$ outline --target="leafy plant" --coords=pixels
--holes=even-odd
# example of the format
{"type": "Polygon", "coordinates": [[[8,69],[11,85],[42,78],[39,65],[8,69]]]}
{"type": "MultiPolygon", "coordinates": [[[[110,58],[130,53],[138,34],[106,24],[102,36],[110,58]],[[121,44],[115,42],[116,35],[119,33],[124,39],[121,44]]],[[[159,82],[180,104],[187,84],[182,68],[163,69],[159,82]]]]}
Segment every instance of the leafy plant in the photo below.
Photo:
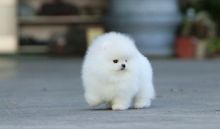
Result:
{"type": "Polygon", "coordinates": [[[214,55],[219,53],[220,51],[220,38],[214,38],[216,39],[211,39],[208,44],[208,51],[209,55],[214,55]]]}

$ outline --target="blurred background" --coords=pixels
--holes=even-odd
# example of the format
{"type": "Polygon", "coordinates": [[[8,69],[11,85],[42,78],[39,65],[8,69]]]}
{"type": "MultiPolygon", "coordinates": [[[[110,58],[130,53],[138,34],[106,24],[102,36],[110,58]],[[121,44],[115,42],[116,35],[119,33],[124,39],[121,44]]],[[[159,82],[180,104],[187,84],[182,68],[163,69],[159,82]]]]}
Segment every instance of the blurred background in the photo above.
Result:
{"type": "Polygon", "coordinates": [[[219,13],[220,9],[220,0],[91,0],[10,0],[0,2],[0,15],[1,19],[0,24],[0,55],[30,55],[53,56],[58,56],[62,57],[69,56],[83,56],[88,46],[91,44],[92,40],[102,33],[110,31],[117,31],[129,34],[136,40],[136,44],[141,52],[146,56],[159,57],[172,57],[184,59],[193,59],[216,58],[220,57],[220,40],[219,36],[220,32],[220,17],[219,13]]]}
{"type": "Polygon", "coordinates": [[[97,129],[105,127],[110,128],[135,128],[140,129],[153,128],[186,129],[184,128],[213,129],[220,129],[219,125],[220,115],[220,83],[219,79],[220,75],[220,0],[0,0],[0,118],[0,129],[67,129],[74,128],[97,129]],[[103,110],[90,110],[84,99],[82,82],[81,77],[81,67],[86,50],[95,38],[104,33],[110,31],[117,31],[128,34],[135,39],[137,47],[145,56],[150,57],[154,72],[154,82],[157,95],[157,99],[153,103],[153,107],[145,110],[133,110],[126,112],[111,112],[103,110]]]}

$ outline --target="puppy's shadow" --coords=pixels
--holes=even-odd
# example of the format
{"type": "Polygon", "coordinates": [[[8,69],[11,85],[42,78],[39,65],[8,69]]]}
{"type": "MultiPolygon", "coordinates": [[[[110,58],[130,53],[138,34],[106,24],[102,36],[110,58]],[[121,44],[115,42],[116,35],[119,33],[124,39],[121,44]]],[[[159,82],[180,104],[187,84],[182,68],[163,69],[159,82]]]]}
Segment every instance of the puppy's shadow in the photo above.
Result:
{"type": "MultiPolygon", "coordinates": [[[[110,108],[100,107],[102,108],[96,107],[98,108],[90,108],[82,109],[82,111],[98,111],[109,112],[113,112],[115,111],[110,108]]],[[[149,110],[155,107],[144,108],[140,109],[137,109],[132,107],[126,110],[116,110],[119,111],[134,111],[143,110],[147,110],[148,109],[149,110]]]]}
{"type": "MultiPolygon", "coordinates": [[[[91,108],[87,107],[89,108],[80,109],[83,111],[96,111],[111,112],[115,110],[112,110],[112,108],[105,105],[99,105],[101,106],[91,108]]],[[[153,105],[152,106],[143,108],[142,109],[138,109],[133,107],[128,108],[130,109],[124,110],[117,110],[120,111],[130,111],[145,110],[151,110],[156,108],[158,106],[153,105]]]]}
{"type": "Polygon", "coordinates": [[[110,108],[102,107],[99,107],[95,108],[91,108],[81,109],[84,111],[112,111],[112,109],[110,108]]]}

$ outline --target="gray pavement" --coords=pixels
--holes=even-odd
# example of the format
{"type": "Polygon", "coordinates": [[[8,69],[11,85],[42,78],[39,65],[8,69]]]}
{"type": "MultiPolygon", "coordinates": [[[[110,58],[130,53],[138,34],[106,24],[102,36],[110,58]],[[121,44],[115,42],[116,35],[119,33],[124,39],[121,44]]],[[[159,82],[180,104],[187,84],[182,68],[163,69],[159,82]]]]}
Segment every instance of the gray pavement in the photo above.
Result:
{"type": "Polygon", "coordinates": [[[153,102],[153,106],[148,109],[136,110],[132,109],[125,111],[115,111],[105,110],[102,106],[95,109],[90,109],[84,101],[82,85],[80,77],[81,62],[81,58],[71,59],[61,59],[41,57],[22,57],[17,58],[0,58],[0,129],[88,129],[111,129],[115,128],[122,129],[194,129],[220,129],[220,60],[194,61],[162,60],[152,60],[155,73],[155,83],[157,94],[157,99],[153,102]]]}

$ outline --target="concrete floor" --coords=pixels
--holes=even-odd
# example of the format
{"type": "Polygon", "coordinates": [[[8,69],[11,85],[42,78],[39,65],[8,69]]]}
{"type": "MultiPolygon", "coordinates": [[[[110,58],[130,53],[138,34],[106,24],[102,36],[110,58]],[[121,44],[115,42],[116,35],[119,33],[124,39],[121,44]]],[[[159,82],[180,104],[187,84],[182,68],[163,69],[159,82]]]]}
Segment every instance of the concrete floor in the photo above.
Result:
{"type": "Polygon", "coordinates": [[[0,58],[0,129],[80,129],[110,129],[114,128],[123,129],[180,129],[220,129],[220,60],[200,61],[152,60],[155,73],[155,82],[157,94],[157,99],[153,102],[153,106],[149,109],[120,111],[115,111],[105,110],[101,107],[97,109],[90,109],[84,101],[83,95],[82,84],[80,79],[81,59],[62,59],[34,57],[24,57],[14,59],[0,58]]]}

